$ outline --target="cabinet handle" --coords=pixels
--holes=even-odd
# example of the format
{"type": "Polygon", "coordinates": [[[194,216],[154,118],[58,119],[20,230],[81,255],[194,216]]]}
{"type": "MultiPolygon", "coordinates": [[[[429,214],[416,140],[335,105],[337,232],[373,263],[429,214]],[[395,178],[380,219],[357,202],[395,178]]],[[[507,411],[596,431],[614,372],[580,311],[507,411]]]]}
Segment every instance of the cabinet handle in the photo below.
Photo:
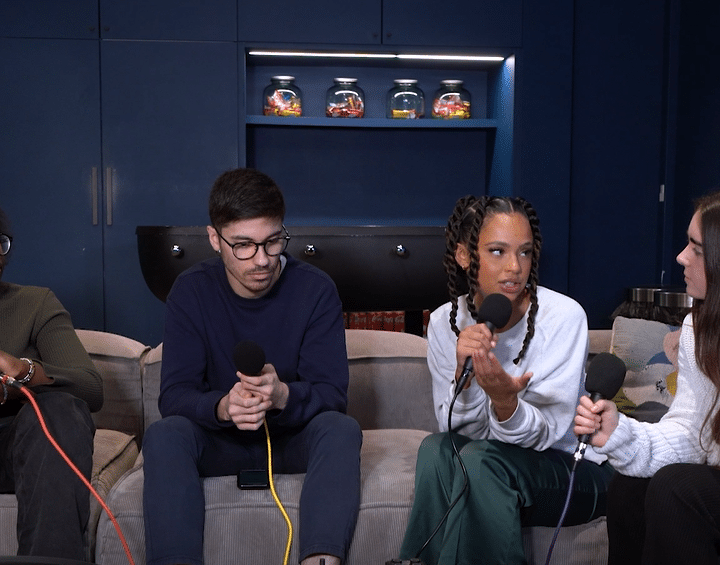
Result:
{"type": "Polygon", "coordinates": [[[395,248],[395,253],[400,257],[407,257],[409,254],[409,252],[405,246],[401,244],[398,244],[395,248]]]}
{"type": "Polygon", "coordinates": [[[97,167],[91,167],[91,190],[92,212],[92,225],[94,226],[98,225],[98,171],[97,167]]]}
{"type": "Polygon", "coordinates": [[[113,222],[112,212],[113,190],[113,171],[111,167],[106,167],[106,172],[106,225],[111,226],[113,222]]]}
{"type": "Polygon", "coordinates": [[[307,244],[305,247],[304,254],[307,256],[313,256],[317,253],[315,246],[312,244],[307,244]]]}

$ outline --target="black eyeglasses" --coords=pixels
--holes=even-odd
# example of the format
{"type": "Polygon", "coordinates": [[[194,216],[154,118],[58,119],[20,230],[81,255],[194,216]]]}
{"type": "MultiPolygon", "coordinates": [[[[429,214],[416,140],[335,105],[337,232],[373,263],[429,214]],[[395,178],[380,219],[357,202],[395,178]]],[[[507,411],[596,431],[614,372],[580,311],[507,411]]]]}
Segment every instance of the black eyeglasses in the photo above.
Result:
{"type": "Polygon", "coordinates": [[[279,255],[286,249],[291,238],[288,233],[284,225],[282,226],[285,236],[278,236],[269,238],[262,242],[257,242],[250,240],[241,241],[234,244],[225,239],[217,228],[215,230],[220,238],[229,246],[231,247],[234,255],[237,259],[244,260],[253,258],[256,254],[260,246],[262,246],[266,255],[271,257],[279,255]]]}
{"type": "Polygon", "coordinates": [[[0,255],[5,255],[9,252],[11,245],[12,237],[5,234],[0,233],[0,255]]]}

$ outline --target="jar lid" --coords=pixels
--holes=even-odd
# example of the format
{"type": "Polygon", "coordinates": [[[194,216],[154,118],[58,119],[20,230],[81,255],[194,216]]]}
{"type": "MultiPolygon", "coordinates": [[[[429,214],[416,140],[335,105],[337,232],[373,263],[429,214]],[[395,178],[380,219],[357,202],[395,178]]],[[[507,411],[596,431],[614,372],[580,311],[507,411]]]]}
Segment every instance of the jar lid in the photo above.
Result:
{"type": "Polygon", "coordinates": [[[458,79],[446,79],[441,81],[441,84],[451,86],[458,86],[463,84],[463,81],[458,79]]]}
{"type": "Polygon", "coordinates": [[[693,304],[693,298],[685,292],[657,292],[655,296],[654,302],[656,306],[676,308],[691,308],[693,304]]]}
{"type": "Polygon", "coordinates": [[[272,75],[271,80],[284,81],[292,81],[296,78],[294,76],[286,75],[276,75],[278,76],[273,76],[272,75]]]}
{"type": "Polygon", "coordinates": [[[337,83],[353,83],[357,82],[357,78],[343,78],[340,77],[332,79],[337,83]]]}
{"type": "Polygon", "coordinates": [[[653,302],[656,292],[664,290],[663,287],[641,286],[643,287],[634,287],[628,288],[628,299],[632,302],[653,302]]]}
{"type": "Polygon", "coordinates": [[[417,79],[396,79],[395,78],[394,83],[399,84],[417,84],[417,79]]]}

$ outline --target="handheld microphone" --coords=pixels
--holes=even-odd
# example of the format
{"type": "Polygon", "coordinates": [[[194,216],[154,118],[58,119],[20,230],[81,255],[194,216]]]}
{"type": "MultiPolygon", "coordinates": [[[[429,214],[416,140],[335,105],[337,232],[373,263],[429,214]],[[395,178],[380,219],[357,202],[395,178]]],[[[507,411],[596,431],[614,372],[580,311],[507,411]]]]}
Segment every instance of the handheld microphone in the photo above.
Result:
{"type": "Polygon", "coordinates": [[[255,342],[250,340],[240,341],[235,347],[233,353],[233,360],[236,370],[246,375],[252,376],[256,376],[260,374],[266,362],[264,350],[255,342]]]}
{"type": "MultiPolygon", "coordinates": [[[[478,320],[483,323],[493,332],[498,328],[504,327],[508,322],[512,313],[512,305],[509,299],[505,295],[498,293],[494,293],[487,296],[483,301],[478,310],[478,320]]],[[[473,371],[473,366],[472,357],[468,356],[465,361],[462,372],[456,387],[457,392],[462,390],[473,371]]]]}
{"type": "MultiPolygon", "coordinates": [[[[603,352],[594,357],[589,366],[587,372],[585,388],[593,402],[603,399],[613,399],[622,385],[626,374],[626,367],[623,361],[611,353],[603,352]]],[[[584,434],[578,437],[579,443],[574,455],[576,461],[581,460],[590,441],[591,434],[584,434]]]]}

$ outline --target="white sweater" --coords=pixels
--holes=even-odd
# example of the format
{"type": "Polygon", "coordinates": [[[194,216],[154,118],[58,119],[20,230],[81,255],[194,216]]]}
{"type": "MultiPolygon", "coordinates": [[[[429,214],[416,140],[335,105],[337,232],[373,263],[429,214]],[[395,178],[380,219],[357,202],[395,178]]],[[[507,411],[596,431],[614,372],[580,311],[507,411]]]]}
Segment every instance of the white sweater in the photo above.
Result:
{"type": "MultiPolygon", "coordinates": [[[[513,327],[498,335],[494,353],[507,373],[517,378],[530,370],[533,374],[528,385],[518,396],[518,407],[509,419],[499,422],[491,406],[489,398],[473,378],[469,388],[460,393],[453,408],[452,428],[473,439],[493,439],[541,451],[551,447],[571,453],[575,451],[578,441],[572,430],[575,411],[580,395],[585,393],[584,386],[585,365],[588,351],[588,332],[585,311],[573,299],[543,287],[538,287],[538,310],[535,322],[535,333],[523,358],[517,366],[513,362],[521,350],[527,327],[527,314],[513,327]]],[[[433,381],[433,400],[440,429],[446,432],[449,407],[454,392],[457,338],[450,327],[449,316],[451,305],[449,301],[431,314],[428,330],[428,363],[433,381]]],[[[460,330],[475,323],[467,310],[465,297],[460,297],[456,324],[460,330]]],[[[591,461],[600,462],[605,460],[588,447],[585,458],[591,461]]]]}
{"type": "Polygon", "coordinates": [[[606,455],[616,470],[629,476],[652,477],[661,467],[674,463],[705,463],[716,466],[720,463],[720,447],[710,439],[709,422],[703,429],[703,424],[715,397],[716,389],[709,379],[700,371],[695,358],[695,345],[692,316],[688,314],[683,323],[679,345],[677,390],[676,395],[667,413],[656,423],[639,422],[620,413],[619,424],[604,447],[595,450],[606,455]],[[700,437],[701,429],[703,434],[702,443],[700,437]]]}

